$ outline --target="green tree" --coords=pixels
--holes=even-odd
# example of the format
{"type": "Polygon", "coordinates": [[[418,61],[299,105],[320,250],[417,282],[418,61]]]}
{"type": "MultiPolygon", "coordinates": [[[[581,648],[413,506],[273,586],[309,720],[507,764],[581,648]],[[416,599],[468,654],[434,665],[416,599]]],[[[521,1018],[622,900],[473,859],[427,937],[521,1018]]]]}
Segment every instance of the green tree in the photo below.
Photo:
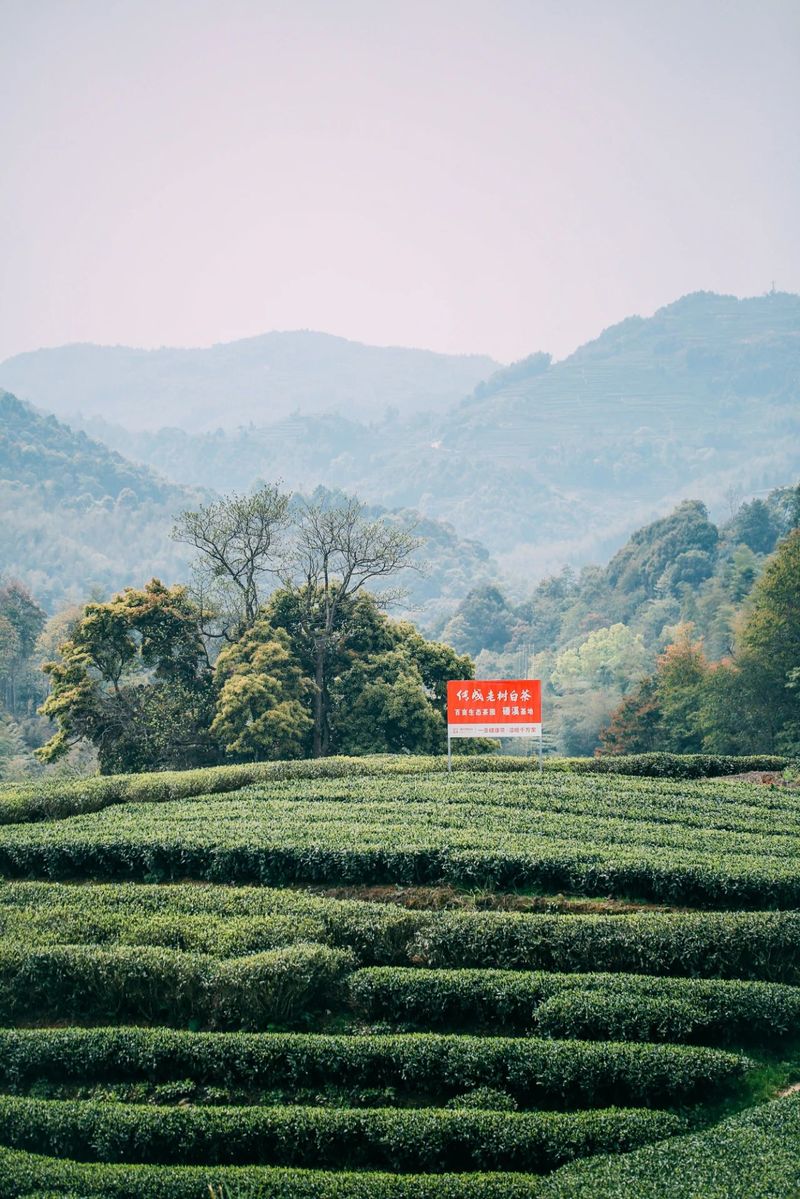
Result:
{"type": "MultiPolygon", "coordinates": [[[[363,591],[345,598],[337,608],[338,626],[327,653],[327,753],[442,752],[446,742],[446,688],[449,679],[473,677],[474,665],[469,657],[457,654],[450,646],[425,639],[411,623],[391,620],[371,593],[363,591]]],[[[272,594],[263,614],[266,627],[284,631],[290,638],[293,653],[304,675],[312,672],[315,665],[315,648],[306,635],[303,623],[305,596],[295,589],[282,589],[272,594]]],[[[307,709],[312,717],[315,697],[313,693],[307,709]]]]}
{"type": "Polygon", "coordinates": [[[783,730],[792,728],[800,720],[799,697],[795,682],[795,673],[800,667],[800,528],[794,530],[782,541],[753,589],[750,610],[740,635],[738,663],[747,680],[749,689],[762,697],[760,704],[764,737],[777,744],[783,730]]]}
{"type": "MultiPolygon", "coordinates": [[[[304,641],[303,656],[313,662],[314,697],[312,753],[315,758],[331,753],[330,704],[331,663],[338,654],[347,648],[354,631],[352,618],[357,609],[354,602],[367,584],[394,577],[402,571],[415,568],[413,558],[421,542],[410,530],[385,519],[372,520],[367,516],[363,505],[354,498],[305,504],[299,519],[292,571],[287,573],[286,584],[294,599],[293,634],[304,641]]],[[[382,596],[384,603],[392,596],[382,596]]]]}
{"type": "Polygon", "coordinates": [[[51,691],[40,712],[57,723],[57,733],[37,752],[42,761],[54,761],[66,754],[72,745],[85,740],[96,746],[101,772],[187,767],[217,760],[218,751],[208,732],[213,715],[213,681],[199,626],[199,612],[183,587],[168,588],[155,578],[142,589],[128,588],[107,603],[90,603],[71,636],[61,647],[58,659],[43,665],[51,680],[51,691]]]}
{"type": "Polygon", "coordinates": [[[238,642],[223,649],[216,662],[217,705],[211,732],[233,757],[254,760],[301,757],[308,751],[313,721],[309,711],[313,688],[311,680],[304,674],[293,652],[291,639],[285,630],[274,627],[262,616],[244,634],[238,642]]]}
{"type": "Polygon", "coordinates": [[[485,649],[495,652],[502,651],[510,639],[517,618],[499,588],[491,584],[483,584],[470,590],[446,626],[442,635],[445,641],[461,651],[474,655],[485,649]]]}
{"type": "Polygon", "coordinates": [[[728,532],[731,539],[741,542],[754,552],[760,554],[767,554],[773,551],[780,530],[777,522],[768,504],[757,498],[742,505],[735,517],[728,532]]]}
{"type": "Polygon", "coordinates": [[[650,658],[641,635],[621,623],[593,631],[578,647],[563,651],[558,657],[551,678],[553,685],[560,690],[582,690],[615,687],[622,693],[644,676],[650,658]]]}
{"type": "Polygon", "coordinates": [[[25,709],[31,690],[30,665],[37,639],[45,623],[47,615],[20,581],[12,580],[0,589],[0,681],[3,687],[5,705],[12,714],[18,715],[25,709]]]}

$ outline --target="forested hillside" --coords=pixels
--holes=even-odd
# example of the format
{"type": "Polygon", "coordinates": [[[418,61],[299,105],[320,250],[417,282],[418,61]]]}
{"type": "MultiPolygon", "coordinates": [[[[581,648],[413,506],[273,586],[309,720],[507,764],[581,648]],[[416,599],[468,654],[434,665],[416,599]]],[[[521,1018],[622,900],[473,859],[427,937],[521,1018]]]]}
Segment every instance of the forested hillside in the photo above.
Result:
{"type": "MultiPolygon", "coordinates": [[[[499,678],[517,668],[521,652],[533,656],[535,675],[542,677],[548,687],[551,733],[555,744],[571,753],[592,753],[601,731],[623,699],[656,669],[662,655],[676,645],[685,647],[695,667],[735,657],[754,586],[783,539],[800,525],[800,486],[779,489],[741,505],[732,517],[717,527],[700,501],[683,501],[672,513],[635,532],[605,567],[589,566],[577,573],[568,567],[538,583],[529,596],[516,604],[496,583],[474,587],[438,634],[460,651],[476,656],[479,675],[499,678]]],[[[662,729],[660,748],[671,748],[662,729]]],[[[692,749],[702,748],[702,729],[692,749]]]]}
{"type": "Polygon", "coordinates": [[[109,449],[7,393],[0,393],[0,504],[3,516],[0,526],[0,570],[6,578],[20,578],[34,592],[39,603],[49,610],[86,598],[94,592],[104,593],[143,576],[161,572],[168,577],[184,571],[185,554],[168,537],[173,512],[196,499],[197,491],[169,483],[145,467],[134,465],[109,449]]]}
{"type": "Polygon", "coordinates": [[[243,429],[220,384],[215,432],[202,432],[204,420],[184,422],[184,429],[151,429],[132,438],[115,392],[105,409],[107,423],[90,421],[83,427],[112,445],[184,483],[226,488],[280,475],[295,489],[321,484],[353,491],[372,502],[415,509],[452,523],[461,534],[477,537],[518,576],[528,579],[567,560],[577,563],[607,558],[633,529],[666,512],[681,499],[698,496],[719,512],[733,493],[739,498],[790,483],[800,474],[800,296],[776,293],[746,300],[698,292],[664,308],[650,318],[630,317],[559,363],[540,353],[493,374],[445,411],[424,403],[427,413],[408,416],[407,406],[385,414],[385,403],[376,404],[368,423],[356,405],[338,404],[339,413],[316,417],[303,408],[277,421],[264,411],[243,429]]]}

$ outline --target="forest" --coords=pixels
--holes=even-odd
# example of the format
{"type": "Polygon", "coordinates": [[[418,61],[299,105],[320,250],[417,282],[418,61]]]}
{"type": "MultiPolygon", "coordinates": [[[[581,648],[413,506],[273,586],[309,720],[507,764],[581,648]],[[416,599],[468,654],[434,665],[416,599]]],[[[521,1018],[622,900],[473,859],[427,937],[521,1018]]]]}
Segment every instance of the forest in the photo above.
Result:
{"type": "MultiPolygon", "coordinates": [[[[699,501],[682,501],[671,514],[637,531],[604,567],[565,568],[515,603],[492,581],[468,589],[452,616],[441,616],[431,638],[390,610],[404,599],[402,583],[424,571],[429,549],[424,529],[378,515],[355,499],[323,491],[303,502],[273,484],[185,509],[174,524],[172,541],[189,555],[183,583],[166,584],[154,576],[111,597],[63,607],[51,616],[23,584],[9,578],[0,591],[0,768],[7,779],[91,770],[115,773],[336,754],[442,753],[446,745],[446,679],[513,675],[522,661],[544,682],[546,749],[571,756],[651,752],[797,755],[800,745],[800,487],[783,488],[741,504],[719,528],[699,501]]],[[[466,752],[496,749],[496,744],[475,741],[466,752]]]]}

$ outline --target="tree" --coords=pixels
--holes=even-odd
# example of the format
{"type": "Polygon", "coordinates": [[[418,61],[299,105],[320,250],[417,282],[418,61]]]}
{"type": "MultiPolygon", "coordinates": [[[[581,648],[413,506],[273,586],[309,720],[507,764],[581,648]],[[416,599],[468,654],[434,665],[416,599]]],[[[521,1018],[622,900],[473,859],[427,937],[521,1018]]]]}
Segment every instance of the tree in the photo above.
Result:
{"type": "Polygon", "coordinates": [[[756,498],[749,503],[743,504],[732,522],[730,533],[732,538],[744,544],[755,553],[763,554],[772,553],[780,530],[769,506],[763,500],[756,498]]]}
{"type": "Polygon", "coordinates": [[[254,623],[263,600],[262,587],[265,576],[277,576],[284,535],[288,526],[290,496],[282,493],[278,484],[264,484],[245,497],[233,494],[192,511],[183,511],[172,530],[172,539],[193,547],[200,555],[197,590],[203,601],[223,619],[223,634],[229,641],[254,623]]]}
{"type": "Polygon", "coordinates": [[[27,666],[33,654],[36,642],[46,620],[46,614],[23,584],[13,580],[0,589],[0,681],[3,685],[5,703],[11,714],[18,715],[25,707],[29,698],[30,671],[27,666]]]}
{"type": "Polygon", "coordinates": [[[491,584],[483,584],[470,590],[447,624],[442,635],[447,642],[462,651],[476,655],[483,649],[497,652],[502,651],[510,639],[516,618],[499,588],[491,584]]]}
{"type": "Polygon", "coordinates": [[[262,616],[245,632],[240,641],[223,649],[216,662],[217,704],[211,731],[233,757],[255,760],[299,757],[306,753],[313,721],[309,712],[313,683],[303,673],[293,653],[290,636],[282,629],[273,627],[262,616]]]}
{"type": "Polygon", "coordinates": [[[81,740],[96,746],[102,772],[185,767],[216,761],[218,752],[207,732],[213,715],[212,675],[200,632],[200,614],[184,587],[167,588],[156,578],[139,591],[130,587],[107,603],[89,604],[70,638],[61,646],[59,659],[43,664],[51,679],[51,692],[39,711],[59,725],[56,734],[36,753],[42,761],[55,761],[81,740]]]}
{"type": "Polygon", "coordinates": [[[800,719],[799,697],[794,681],[794,672],[800,669],[800,528],[794,530],[781,542],[752,591],[750,611],[740,635],[737,660],[750,688],[760,692],[765,724],[765,734],[778,738],[782,727],[792,725],[800,719]]]}
{"type": "Polygon", "coordinates": [[[359,500],[353,498],[337,501],[306,504],[301,513],[297,534],[292,573],[286,576],[286,586],[295,598],[295,632],[305,641],[306,653],[313,659],[314,692],[313,757],[326,756],[330,751],[330,726],[329,666],[332,653],[346,646],[353,630],[354,602],[367,583],[395,576],[402,571],[415,568],[412,558],[421,543],[412,530],[393,524],[387,519],[369,520],[359,500]]]}
{"type": "Polygon", "coordinates": [[[594,631],[577,647],[563,651],[557,659],[551,679],[554,686],[560,690],[581,689],[617,688],[623,693],[645,674],[649,656],[641,634],[633,632],[628,626],[618,623],[594,631]]]}
{"type": "Polygon", "coordinates": [[[652,752],[663,748],[661,741],[661,713],[658,697],[657,677],[651,675],[641,681],[634,690],[624,697],[608,724],[600,733],[600,747],[602,752],[611,754],[652,752]]]}

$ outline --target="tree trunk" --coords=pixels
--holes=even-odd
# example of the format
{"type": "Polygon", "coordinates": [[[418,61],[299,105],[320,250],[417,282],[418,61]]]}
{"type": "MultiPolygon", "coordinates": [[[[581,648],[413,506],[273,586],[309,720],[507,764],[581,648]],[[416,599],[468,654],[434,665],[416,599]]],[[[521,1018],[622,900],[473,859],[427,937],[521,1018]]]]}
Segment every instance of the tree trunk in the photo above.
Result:
{"type": "Polygon", "coordinates": [[[324,706],[324,672],[326,643],[324,638],[317,638],[315,645],[315,681],[314,714],[313,745],[313,757],[318,758],[323,756],[324,748],[323,744],[324,722],[325,713],[324,706]]]}

